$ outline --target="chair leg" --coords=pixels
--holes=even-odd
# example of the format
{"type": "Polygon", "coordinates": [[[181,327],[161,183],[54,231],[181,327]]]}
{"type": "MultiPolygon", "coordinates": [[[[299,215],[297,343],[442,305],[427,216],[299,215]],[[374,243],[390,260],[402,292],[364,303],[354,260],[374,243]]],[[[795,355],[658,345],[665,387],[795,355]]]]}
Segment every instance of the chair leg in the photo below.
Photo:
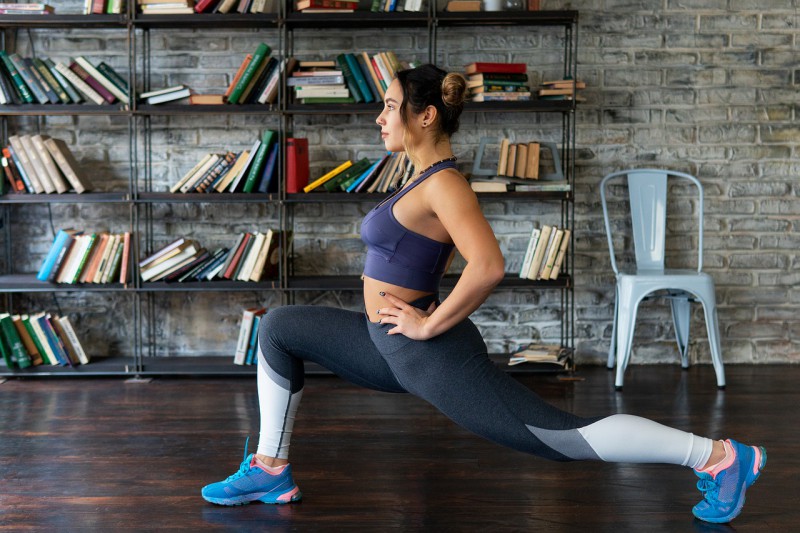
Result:
{"type": "Polygon", "coordinates": [[[624,380],[624,373],[630,360],[632,343],[638,306],[638,302],[630,291],[620,291],[618,301],[616,341],[617,348],[616,353],[616,365],[617,369],[616,374],[615,387],[618,391],[622,389],[624,380]]]}
{"type": "Polygon", "coordinates": [[[619,290],[617,286],[615,289],[615,296],[613,320],[609,351],[608,354],[607,367],[610,371],[614,369],[617,344],[616,340],[618,315],[619,299],[619,290]]]}
{"type": "Polygon", "coordinates": [[[722,389],[725,388],[726,384],[719,332],[719,324],[715,302],[707,302],[704,298],[703,303],[706,324],[712,361],[716,375],[718,388],[722,389]]]}
{"type": "Polygon", "coordinates": [[[683,369],[689,369],[688,348],[690,329],[690,317],[691,303],[688,294],[684,296],[674,296],[670,299],[672,315],[676,339],[681,358],[681,365],[683,369]]]}

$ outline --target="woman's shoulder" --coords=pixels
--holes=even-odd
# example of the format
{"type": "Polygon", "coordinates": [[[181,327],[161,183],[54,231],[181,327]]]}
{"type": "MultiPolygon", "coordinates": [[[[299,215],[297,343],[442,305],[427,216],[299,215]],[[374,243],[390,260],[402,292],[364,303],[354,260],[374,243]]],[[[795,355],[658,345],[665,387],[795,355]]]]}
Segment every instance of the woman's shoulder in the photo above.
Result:
{"type": "Polygon", "coordinates": [[[447,168],[437,172],[429,177],[427,180],[430,189],[439,190],[446,188],[451,189],[464,187],[469,190],[471,189],[465,176],[455,168],[447,168]]]}

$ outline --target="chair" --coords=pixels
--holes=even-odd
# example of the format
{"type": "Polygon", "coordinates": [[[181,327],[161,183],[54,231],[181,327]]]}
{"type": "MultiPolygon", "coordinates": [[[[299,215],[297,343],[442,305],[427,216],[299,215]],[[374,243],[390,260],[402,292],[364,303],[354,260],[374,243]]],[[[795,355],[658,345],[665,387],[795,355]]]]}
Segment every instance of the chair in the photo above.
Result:
{"type": "Polygon", "coordinates": [[[703,306],[712,360],[719,389],[726,386],[721,352],[714,282],[710,275],[702,272],[703,244],[703,187],[694,176],[678,172],[654,169],[634,169],[611,173],[603,178],[600,188],[604,219],[612,267],[616,277],[616,293],[612,339],[608,357],[608,368],[613,369],[616,358],[615,389],[622,390],[625,369],[629,363],[637,310],[640,302],[660,290],[670,302],[675,333],[683,369],[689,366],[687,350],[689,341],[690,312],[691,302],[699,301],[703,306]],[[698,213],[697,270],[665,269],[667,180],[693,184],[698,192],[698,213]],[[618,269],[614,247],[614,237],[607,204],[606,191],[613,179],[614,183],[627,181],[635,257],[635,267],[631,272],[618,269]]]}

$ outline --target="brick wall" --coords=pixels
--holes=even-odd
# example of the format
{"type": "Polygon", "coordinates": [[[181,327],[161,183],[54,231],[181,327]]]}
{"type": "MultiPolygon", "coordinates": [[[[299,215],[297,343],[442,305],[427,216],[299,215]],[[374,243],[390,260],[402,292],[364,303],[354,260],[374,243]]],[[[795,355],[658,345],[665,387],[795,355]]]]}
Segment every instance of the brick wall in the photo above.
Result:
{"type": "MultiPolygon", "coordinates": [[[[800,128],[797,124],[799,17],[797,1],[756,0],[594,0],[574,4],[580,10],[578,70],[589,87],[577,115],[577,164],[575,217],[576,335],[579,363],[604,362],[611,328],[613,287],[597,186],[604,173],[627,167],[669,167],[698,176],[706,190],[705,268],[716,279],[723,352],[727,362],[792,362],[800,358],[800,299],[798,257],[800,128]]],[[[182,82],[201,92],[223,91],[242,58],[262,40],[277,48],[276,31],[152,30],[151,37],[153,88],[182,82]]],[[[278,304],[275,293],[204,293],[156,295],[158,355],[229,354],[233,349],[241,307],[278,304]]],[[[247,149],[263,128],[277,128],[276,118],[253,116],[153,117],[153,188],[165,191],[206,152],[247,149]]],[[[556,29],[439,29],[436,62],[453,71],[474,60],[526,61],[534,83],[560,74],[563,31],[556,29]]],[[[363,255],[357,226],[369,203],[309,204],[295,209],[297,273],[358,274],[363,255]]],[[[96,190],[117,190],[129,177],[128,120],[105,117],[48,117],[13,121],[14,128],[35,129],[65,139],[94,176],[96,190]]],[[[559,338],[557,292],[497,291],[474,316],[492,351],[508,350],[529,340],[559,338]]],[[[191,235],[210,246],[224,242],[238,232],[277,226],[278,214],[268,206],[156,205],[156,242],[165,242],[175,235],[191,235]]],[[[20,271],[37,269],[51,238],[50,216],[56,229],[72,225],[117,231],[127,224],[127,208],[89,205],[12,208],[15,227],[14,253],[20,271]]],[[[312,174],[320,174],[345,158],[378,157],[382,151],[373,116],[294,117],[290,126],[311,141],[312,174]]],[[[393,30],[295,33],[294,54],[304,58],[329,58],[337,52],[376,48],[394,50],[402,60],[425,60],[429,45],[426,31],[393,30]]],[[[61,59],[78,53],[126,70],[125,33],[106,30],[36,31],[17,33],[18,50],[61,59]]],[[[559,117],[507,114],[466,114],[454,142],[463,170],[469,170],[475,149],[483,135],[521,140],[559,140],[559,117]]],[[[105,350],[126,352],[130,333],[128,296],[78,295],[57,297],[65,312],[78,313],[84,333],[105,350]]],[[[482,204],[504,252],[509,273],[518,270],[532,222],[557,223],[558,204],[491,201],[482,204]]],[[[677,362],[668,309],[663,303],[643,303],[634,342],[634,363],[677,362]]],[[[358,293],[300,293],[296,301],[360,309],[358,293]]],[[[690,353],[693,361],[709,361],[702,311],[694,309],[690,353]]],[[[670,234],[692,229],[686,221],[697,206],[680,198],[670,234]]],[[[678,265],[690,264],[694,257],[686,239],[671,247],[678,265]]],[[[52,307],[52,296],[29,296],[18,305],[52,307]]],[[[81,9],[70,3],[57,9],[62,13],[81,9]]],[[[544,8],[560,8],[564,3],[545,0],[544,8]]]]}

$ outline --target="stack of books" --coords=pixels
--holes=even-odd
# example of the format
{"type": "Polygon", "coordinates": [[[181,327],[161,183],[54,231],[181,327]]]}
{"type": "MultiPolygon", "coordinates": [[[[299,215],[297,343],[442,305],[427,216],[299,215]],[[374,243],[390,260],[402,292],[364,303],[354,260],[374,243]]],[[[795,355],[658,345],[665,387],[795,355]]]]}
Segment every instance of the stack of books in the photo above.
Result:
{"type": "MultiPolygon", "coordinates": [[[[71,190],[77,193],[82,193],[89,189],[89,182],[83,171],[64,141],[44,135],[11,135],[9,139],[9,145],[2,148],[2,169],[10,186],[9,190],[18,193],[64,193],[71,190]]],[[[5,190],[4,186],[0,190],[5,190]]]]}
{"type": "Polygon", "coordinates": [[[370,11],[375,12],[420,12],[428,8],[424,4],[423,0],[372,0],[370,11]]]}
{"type": "Polygon", "coordinates": [[[295,11],[306,13],[351,13],[358,9],[358,1],[342,0],[297,0],[295,7],[295,11]]]}
{"type": "Polygon", "coordinates": [[[145,92],[139,94],[139,101],[148,105],[153,105],[176,101],[188,99],[191,95],[191,89],[181,84],[165,88],[145,92]]]}
{"type": "Polygon", "coordinates": [[[82,56],[78,56],[64,63],[53,61],[47,58],[23,58],[17,54],[0,50],[0,105],[33,103],[42,104],[76,104],[85,101],[98,105],[112,104],[118,101],[128,105],[128,83],[112,68],[104,62],[95,65],[82,56]]]}
{"type": "Polygon", "coordinates": [[[289,85],[295,88],[294,95],[297,102],[302,104],[325,103],[369,103],[382,101],[386,90],[398,70],[406,69],[416,65],[412,62],[400,61],[393,51],[379,52],[371,56],[366,51],[358,53],[345,53],[337,55],[334,61],[302,61],[297,63],[298,68],[289,79],[289,85]],[[317,78],[313,83],[305,78],[317,78]],[[304,78],[295,82],[292,78],[304,78]]]}
{"type": "Polygon", "coordinates": [[[55,8],[47,4],[41,3],[0,3],[0,15],[47,15],[55,12],[55,8]]]}
{"type": "Polygon", "coordinates": [[[224,96],[226,102],[230,104],[273,104],[277,98],[278,84],[283,70],[294,68],[295,61],[292,57],[281,60],[270,56],[271,52],[270,46],[265,43],[260,43],[252,54],[247,54],[240,65],[231,82],[224,96]]]}
{"type": "Polygon", "coordinates": [[[528,79],[526,63],[518,63],[474,62],[467,65],[465,69],[471,100],[475,102],[504,101],[526,101],[531,99],[531,94],[528,79]]]}
{"type": "Polygon", "coordinates": [[[512,354],[507,365],[511,366],[523,363],[547,363],[556,365],[562,367],[566,367],[569,361],[569,351],[558,345],[548,344],[531,344],[527,346],[520,348],[516,353],[512,354]]]}
{"type": "Polygon", "coordinates": [[[561,79],[563,80],[546,81],[542,83],[542,87],[539,89],[538,94],[540,100],[571,100],[582,101],[584,100],[576,91],[587,88],[585,82],[571,80],[569,79],[561,79]]]}
{"type": "Polygon", "coordinates": [[[126,4],[124,0],[84,0],[83,15],[100,14],[120,14],[125,12],[126,8],[126,4]]]}
{"type": "Polygon", "coordinates": [[[89,358],[81,344],[68,317],[55,315],[45,312],[31,314],[11,315],[7,313],[0,314],[0,355],[7,368],[26,368],[43,364],[70,366],[89,363],[89,358]]]}
{"type": "Polygon", "coordinates": [[[170,189],[171,193],[221,192],[268,193],[278,191],[277,174],[277,166],[279,145],[276,132],[272,130],[265,130],[261,138],[257,139],[251,148],[240,152],[212,153],[207,154],[175,184],[170,189]]]}
{"type": "Polygon", "coordinates": [[[304,188],[304,192],[320,191],[325,192],[385,193],[403,186],[413,174],[414,169],[413,164],[404,151],[397,153],[389,153],[377,161],[371,162],[365,158],[355,162],[348,160],[317,179],[304,188]]]}
{"type": "Polygon", "coordinates": [[[86,233],[80,230],[70,229],[61,229],[56,235],[50,249],[35,277],[41,281],[72,284],[83,283],[128,283],[130,279],[129,262],[131,243],[131,232],[114,234],[106,232],[86,233]]]}
{"type": "Polygon", "coordinates": [[[221,279],[256,282],[278,276],[278,255],[276,251],[280,244],[280,232],[271,230],[265,232],[246,232],[239,235],[233,246],[218,248],[212,252],[205,249],[195,241],[187,238],[179,238],[139,262],[142,280],[148,282],[162,281],[169,282],[205,281],[221,279]]]}
{"type": "Polygon", "coordinates": [[[195,12],[194,7],[194,0],[137,0],[141,13],[145,15],[151,14],[155,15],[174,14],[192,14],[195,12]]]}
{"type": "Polygon", "coordinates": [[[267,309],[263,308],[249,308],[244,310],[240,326],[239,334],[233,362],[238,365],[252,365],[256,363],[258,340],[258,331],[261,317],[266,313],[267,309]]]}
{"type": "Polygon", "coordinates": [[[556,226],[544,225],[540,228],[533,228],[530,237],[519,275],[520,278],[535,280],[553,280],[557,279],[569,247],[571,230],[559,228],[556,226]]]}

